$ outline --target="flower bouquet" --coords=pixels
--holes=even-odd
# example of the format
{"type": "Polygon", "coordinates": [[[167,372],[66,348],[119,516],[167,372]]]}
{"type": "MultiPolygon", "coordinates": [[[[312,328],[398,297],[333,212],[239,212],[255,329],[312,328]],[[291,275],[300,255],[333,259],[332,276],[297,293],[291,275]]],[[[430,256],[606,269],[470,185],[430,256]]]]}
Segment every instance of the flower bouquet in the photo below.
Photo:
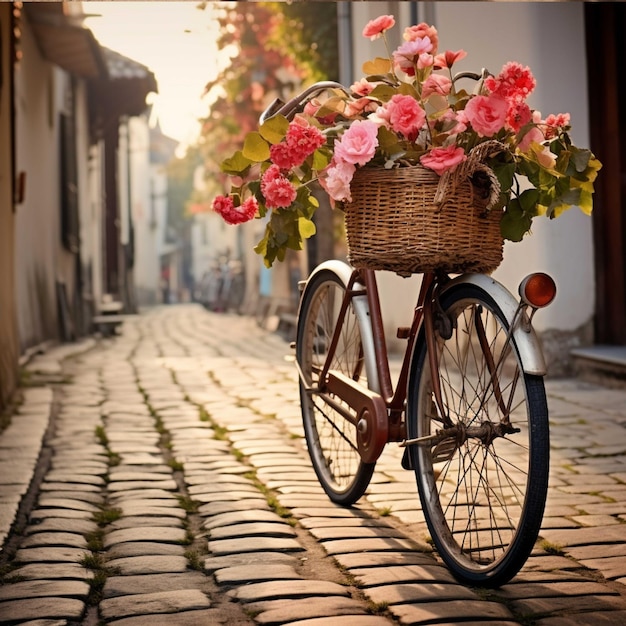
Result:
{"type": "MultiPolygon", "coordinates": [[[[404,29],[404,43],[386,57],[364,63],[364,77],[346,90],[332,88],[306,102],[292,120],[276,114],[246,136],[243,148],[222,163],[222,171],[232,177],[230,193],[214,198],[213,209],[232,225],[256,218],[267,218],[265,235],[255,248],[269,268],[276,259],[283,260],[287,249],[301,249],[305,239],[316,233],[312,218],[319,205],[310,189],[317,180],[333,202],[345,211],[350,258],[353,264],[408,273],[441,267],[449,271],[492,271],[501,261],[503,239],[520,241],[540,214],[554,219],[573,205],[590,215],[594,181],[601,166],[590,150],[575,147],[569,138],[570,120],[567,113],[543,117],[526,103],[536,84],[530,69],[514,62],[506,63],[499,74],[452,73],[456,63],[467,56],[464,50],[438,52],[437,28],[424,23],[404,29]],[[447,240],[432,242],[444,229],[451,230],[447,240]],[[460,86],[468,77],[476,81],[468,91],[460,86]],[[460,242],[470,255],[466,260],[456,246],[460,242]],[[385,212],[381,222],[376,213],[385,212]]],[[[368,23],[362,34],[372,40],[382,37],[395,23],[393,16],[384,15],[368,23]]]]}

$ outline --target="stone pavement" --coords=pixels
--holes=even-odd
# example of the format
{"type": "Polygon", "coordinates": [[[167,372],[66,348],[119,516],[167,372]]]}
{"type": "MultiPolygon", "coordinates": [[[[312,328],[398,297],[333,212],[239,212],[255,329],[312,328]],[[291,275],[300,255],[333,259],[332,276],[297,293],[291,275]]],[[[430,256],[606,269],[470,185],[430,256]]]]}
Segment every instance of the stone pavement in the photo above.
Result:
{"type": "Polygon", "coordinates": [[[381,459],[366,498],[349,510],[331,504],[319,487],[305,451],[299,413],[296,376],[289,347],[279,336],[260,330],[251,319],[210,313],[194,305],[160,307],[126,322],[119,337],[60,348],[34,360],[29,368],[31,386],[8,428],[0,435],[0,623],[45,626],[113,624],[117,626],[276,625],[303,626],[379,626],[393,624],[465,624],[567,626],[626,623],[626,393],[572,380],[547,381],[552,427],[551,489],[540,542],[520,575],[499,590],[476,590],[458,584],[430,549],[412,474],[400,468],[401,450],[390,444],[381,459]]]}

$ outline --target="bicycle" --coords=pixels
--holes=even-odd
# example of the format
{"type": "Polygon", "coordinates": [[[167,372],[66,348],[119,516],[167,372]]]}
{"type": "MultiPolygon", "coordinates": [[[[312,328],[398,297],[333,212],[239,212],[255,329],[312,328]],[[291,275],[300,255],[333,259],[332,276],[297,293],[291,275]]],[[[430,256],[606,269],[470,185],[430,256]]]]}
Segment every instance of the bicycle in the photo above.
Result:
{"type": "MultiPolygon", "coordinates": [[[[354,504],[366,491],[380,455],[387,444],[394,441],[404,448],[402,467],[414,471],[423,512],[435,549],[456,578],[463,583],[494,588],[510,581],[524,565],[538,537],[548,489],[549,453],[548,411],[543,379],[546,368],[540,345],[531,323],[535,311],[551,303],[557,293],[554,281],[544,273],[531,274],[520,283],[519,300],[493,278],[483,274],[463,274],[452,278],[440,271],[424,274],[410,327],[398,329],[398,337],[407,341],[395,389],[392,383],[375,270],[357,269],[334,259],[317,266],[302,286],[295,345],[304,431],[311,462],[322,487],[333,502],[346,506],[354,504]]],[[[325,89],[344,88],[336,83],[318,83],[284,105],[279,101],[270,106],[262,119],[279,113],[291,118],[309,98],[325,89]]]]}

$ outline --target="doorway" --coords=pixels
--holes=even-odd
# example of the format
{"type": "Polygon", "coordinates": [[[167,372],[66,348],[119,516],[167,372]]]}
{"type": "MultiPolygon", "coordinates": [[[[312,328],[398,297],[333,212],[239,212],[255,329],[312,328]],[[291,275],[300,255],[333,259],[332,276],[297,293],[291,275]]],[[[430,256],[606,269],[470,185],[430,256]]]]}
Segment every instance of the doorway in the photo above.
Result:
{"type": "Polygon", "coordinates": [[[626,144],[626,48],[626,5],[619,3],[585,3],[586,42],[589,90],[591,148],[603,164],[596,185],[593,218],[596,278],[596,301],[595,344],[626,345],[626,157],[624,152],[626,144]]]}

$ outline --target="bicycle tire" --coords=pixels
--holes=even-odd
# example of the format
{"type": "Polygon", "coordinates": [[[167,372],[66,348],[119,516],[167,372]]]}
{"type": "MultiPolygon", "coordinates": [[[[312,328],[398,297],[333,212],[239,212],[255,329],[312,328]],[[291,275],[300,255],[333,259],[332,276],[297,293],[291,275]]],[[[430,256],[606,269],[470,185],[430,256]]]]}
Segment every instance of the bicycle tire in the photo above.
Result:
{"type": "MultiPolygon", "coordinates": [[[[333,269],[325,269],[315,273],[307,284],[299,310],[296,345],[296,358],[305,381],[300,380],[300,399],[304,431],[310,458],[315,472],[322,487],[332,501],[345,507],[353,504],[363,495],[368,486],[376,464],[363,462],[357,448],[356,427],[349,422],[319,395],[305,388],[317,385],[319,371],[324,364],[328,348],[335,328],[346,287],[343,279],[333,269]]],[[[366,360],[367,355],[363,348],[362,336],[365,331],[352,303],[350,303],[342,328],[340,338],[331,366],[368,387],[366,360]]],[[[332,398],[352,413],[347,405],[337,397],[332,398]]]]}
{"type": "MultiPolygon", "coordinates": [[[[547,496],[549,467],[549,430],[547,401],[542,377],[523,373],[517,347],[512,337],[507,343],[508,322],[497,303],[485,290],[475,285],[462,284],[450,288],[440,299],[441,307],[452,324],[448,339],[437,336],[442,401],[453,422],[461,422],[466,426],[478,425],[487,420],[497,424],[504,413],[511,413],[511,424],[520,431],[493,438],[444,439],[436,445],[411,445],[410,450],[422,508],[432,540],[440,556],[459,581],[476,586],[497,587],[512,579],[524,565],[538,538],[547,496]],[[482,321],[491,354],[497,367],[496,385],[488,372],[486,352],[479,345],[477,315],[482,321]],[[498,401],[498,385],[502,402],[498,401]]],[[[409,438],[425,437],[434,433],[442,424],[433,391],[423,328],[414,351],[410,370],[407,421],[409,438]]]]}

